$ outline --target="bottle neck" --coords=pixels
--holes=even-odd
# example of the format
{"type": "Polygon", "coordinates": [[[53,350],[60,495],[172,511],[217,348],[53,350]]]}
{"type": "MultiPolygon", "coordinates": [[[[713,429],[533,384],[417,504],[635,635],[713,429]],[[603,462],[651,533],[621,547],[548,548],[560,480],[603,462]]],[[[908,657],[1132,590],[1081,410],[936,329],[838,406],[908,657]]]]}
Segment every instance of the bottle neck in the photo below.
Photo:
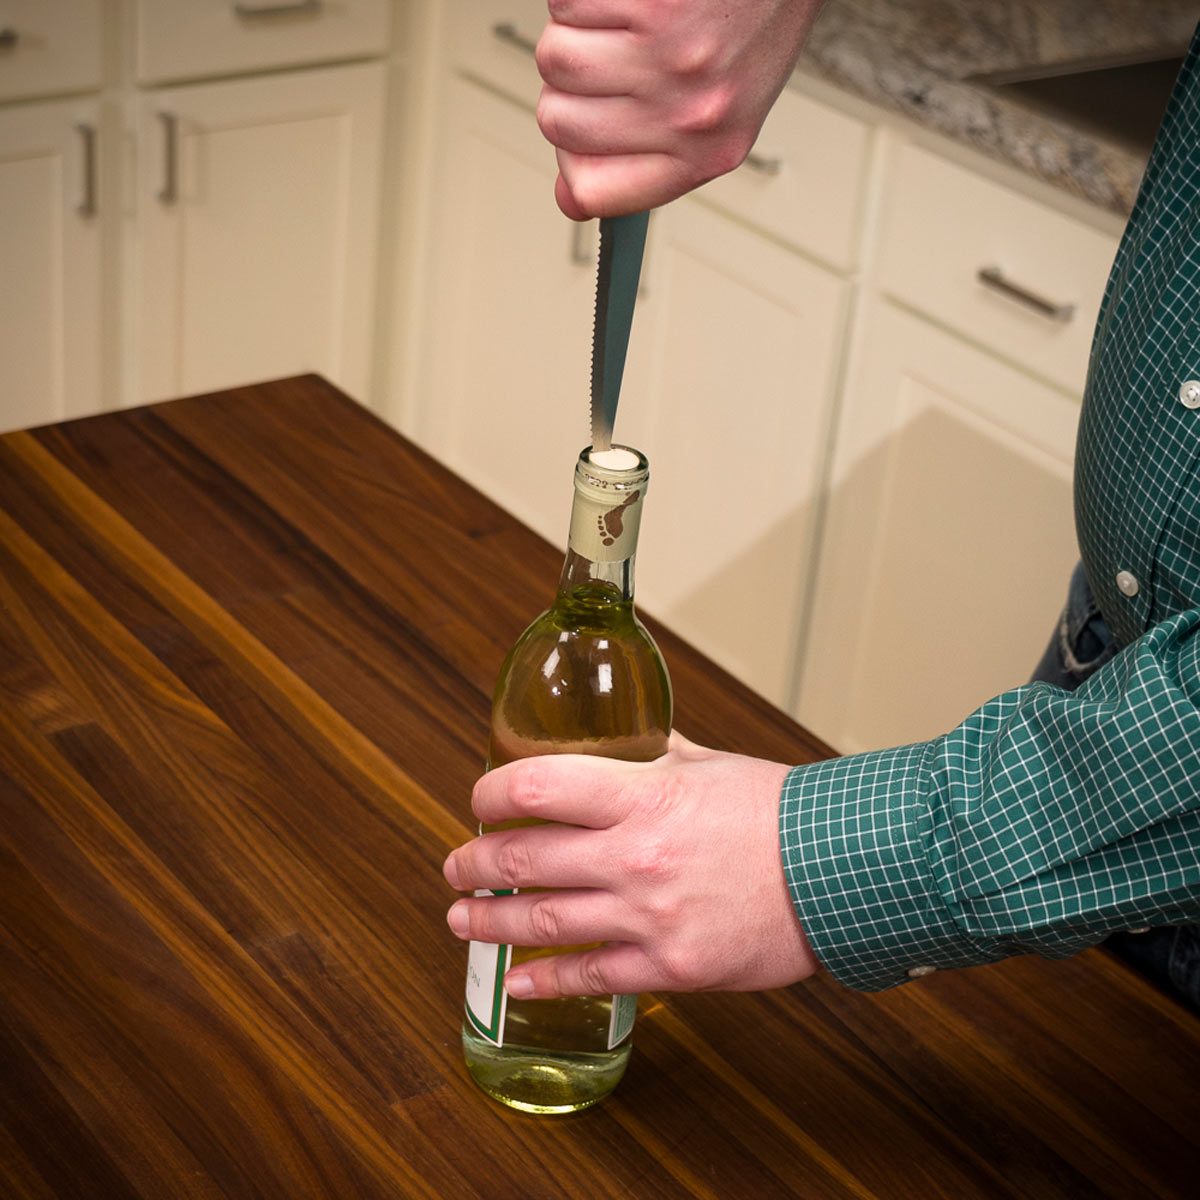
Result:
{"type": "Polygon", "coordinates": [[[559,582],[558,595],[563,598],[578,594],[581,588],[595,589],[597,596],[611,594],[614,602],[632,601],[634,597],[634,554],[622,559],[609,561],[594,561],[569,545],[559,582]]]}
{"type": "Polygon", "coordinates": [[[624,603],[626,609],[633,598],[633,567],[638,538],[642,503],[648,479],[648,465],[643,455],[620,446],[606,453],[622,460],[619,467],[596,463],[585,450],[577,464],[567,553],[560,582],[559,599],[583,604],[587,607],[624,603]]]}

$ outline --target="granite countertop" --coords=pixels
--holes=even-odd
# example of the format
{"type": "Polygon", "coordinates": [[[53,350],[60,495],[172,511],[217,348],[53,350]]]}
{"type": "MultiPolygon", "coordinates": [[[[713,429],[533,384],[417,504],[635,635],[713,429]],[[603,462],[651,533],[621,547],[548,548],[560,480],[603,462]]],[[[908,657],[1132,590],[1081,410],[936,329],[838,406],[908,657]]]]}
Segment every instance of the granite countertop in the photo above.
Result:
{"type": "Polygon", "coordinates": [[[1110,211],[1125,214],[1131,209],[1145,164],[1145,151],[1036,109],[975,78],[1004,72],[1049,71],[1058,64],[1144,60],[1183,52],[1200,15],[1199,0],[882,0],[828,0],[797,68],[1003,160],[1110,211]]]}

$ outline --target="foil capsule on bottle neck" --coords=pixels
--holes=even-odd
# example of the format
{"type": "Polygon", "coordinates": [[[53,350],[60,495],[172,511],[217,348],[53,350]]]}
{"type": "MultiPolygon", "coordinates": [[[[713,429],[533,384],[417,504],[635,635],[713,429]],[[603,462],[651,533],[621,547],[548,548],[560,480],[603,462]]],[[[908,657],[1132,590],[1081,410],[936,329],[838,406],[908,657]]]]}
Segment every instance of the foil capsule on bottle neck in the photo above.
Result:
{"type": "Polygon", "coordinates": [[[575,471],[575,492],[569,536],[569,547],[576,553],[594,562],[612,562],[631,558],[636,551],[642,506],[649,479],[649,464],[645,456],[631,447],[614,446],[592,458],[590,447],[581,452],[575,471]]]}

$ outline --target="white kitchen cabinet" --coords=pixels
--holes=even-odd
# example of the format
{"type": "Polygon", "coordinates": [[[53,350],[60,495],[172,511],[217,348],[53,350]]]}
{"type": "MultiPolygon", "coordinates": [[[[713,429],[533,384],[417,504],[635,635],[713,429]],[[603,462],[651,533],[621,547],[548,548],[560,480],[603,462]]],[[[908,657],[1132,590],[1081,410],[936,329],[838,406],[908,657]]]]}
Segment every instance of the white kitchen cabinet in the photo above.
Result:
{"type": "Polygon", "coordinates": [[[0,0],[0,102],[99,89],[102,83],[103,61],[101,30],[102,0],[0,0]]]}
{"type": "Polygon", "coordinates": [[[381,64],[364,64],[162,90],[139,96],[137,114],[139,161],[134,227],[136,296],[134,363],[127,400],[138,403],[315,370],[361,400],[369,397],[384,81],[381,64]]]}
{"type": "Polygon", "coordinates": [[[435,192],[437,208],[433,229],[424,367],[414,434],[438,457],[540,533],[561,545],[566,537],[574,459],[591,438],[588,421],[591,331],[595,282],[594,227],[575,225],[560,214],[553,199],[554,153],[540,136],[532,113],[468,81],[453,77],[447,82],[435,192]]]}
{"type": "Polygon", "coordinates": [[[882,207],[877,282],[878,289],[1069,392],[1082,393],[1096,316],[1119,238],[960,165],[924,147],[896,139],[882,207]]]}
{"type": "Polygon", "coordinates": [[[0,407],[0,428],[11,429],[46,423],[99,409],[103,401],[102,314],[101,297],[103,224],[111,219],[101,204],[101,106],[93,100],[33,104],[0,110],[0,407]]]}
{"type": "Polygon", "coordinates": [[[796,717],[843,753],[878,748],[940,735],[991,696],[1026,681],[1050,637],[1076,555],[1070,474],[1079,403],[915,316],[879,299],[870,306],[859,342],[861,352],[844,397],[796,717]]]}
{"type": "Polygon", "coordinates": [[[618,426],[620,438],[635,437],[652,459],[652,487],[644,521],[638,570],[642,605],[768,699],[784,707],[790,698],[805,583],[810,573],[815,512],[850,286],[845,281],[691,198],[671,204],[653,216],[644,295],[634,327],[647,361],[626,386],[618,426]]]}
{"type": "Polygon", "coordinates": [[[141,83],[159,83],[208,75],[227,74],[382,54],[387,52],[391,0],[138,0],[136,30],[137,77],[141,83]]]}
{"type": "Polygon", "coordinates": [[[855,267],[860,253],[861,231],[872,130],[867,123],[788,86],[779,96],[745,162],[736,170],[705,185],[698,194],[746,222],[844,272],[855,267]]]}

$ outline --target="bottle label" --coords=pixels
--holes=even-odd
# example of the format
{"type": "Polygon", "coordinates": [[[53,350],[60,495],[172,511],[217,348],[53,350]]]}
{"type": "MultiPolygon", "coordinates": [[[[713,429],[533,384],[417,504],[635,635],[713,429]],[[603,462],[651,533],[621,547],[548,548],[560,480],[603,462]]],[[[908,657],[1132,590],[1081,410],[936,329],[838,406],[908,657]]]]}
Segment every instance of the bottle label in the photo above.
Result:
{"type": "MultiPolygon", "coordinates": [[[[512,946],[470,941],[469,946],[465,1010],[469,1025],[477,1034],[498,1048],[504,1045],[504,1027],[507,1011],[507,995],[503,986],[503,978],[511,962],[512,946]]],[[[637,995],[613,995],[607,1039],[607,1049],[612,1050],[628,1038],[634,1026],[637,1007],[637,995]]],[[[478,890],[473,894],[477,897],[515,894],[514,890],[478,890]]]]}
{"type": "MultiPolygon", "coordinates": [[[[512,946],[470,941],[469,950],[465,1004],[466,1014],[470,1026],[483,1038],[498,1047],[503,1045],[503,1034],[507,1005],[507,994],[503,987],[503,979],[511,958],[512,946]]],[[[514,894],[510,891],[477,890],[474,894],[478,897],[514,894]]]]}
{"type": "Polygon", "coordinates": [[[608,1050],[613,1049],[627,1038],[633,1029],[637,1008],[637,995],[613,995],[608,1039],[608,1050]]]}

